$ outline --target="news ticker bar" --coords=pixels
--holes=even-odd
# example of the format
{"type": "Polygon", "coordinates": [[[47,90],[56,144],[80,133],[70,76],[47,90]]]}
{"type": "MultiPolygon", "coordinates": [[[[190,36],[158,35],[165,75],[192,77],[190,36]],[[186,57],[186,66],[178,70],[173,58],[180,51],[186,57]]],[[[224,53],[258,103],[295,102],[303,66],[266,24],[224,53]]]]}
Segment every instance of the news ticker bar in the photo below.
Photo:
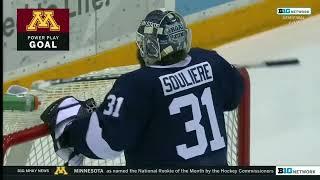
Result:
{"type": "Polygon", "coordinates": [[[122,166],[78,166],[4,166],[4,175],[70,175],[206,175],[210,176],[221,175],[271,175],[269,176],[278,175],[320,175],[320,166],[244,166],[214,167],[164,167],[140,168],[134,167],[134,168],[122,166]]]}

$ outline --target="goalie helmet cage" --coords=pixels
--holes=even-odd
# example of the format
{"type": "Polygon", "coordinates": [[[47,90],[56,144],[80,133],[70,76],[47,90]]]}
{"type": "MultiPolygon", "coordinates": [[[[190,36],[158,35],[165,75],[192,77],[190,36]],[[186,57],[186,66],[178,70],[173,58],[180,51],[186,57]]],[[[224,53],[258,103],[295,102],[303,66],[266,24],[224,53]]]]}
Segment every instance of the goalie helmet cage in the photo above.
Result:
{"type": "MultiPolygon", "coordinates": [[[[241,68],[240,71],[244,81],[244,93],[241,100],[241,103],[237,109],[233,111],[225,113],[227,135],[228,137],[228,164],[234,166],[238,165],[241,166],[250,166],[250,81],[248,72],[245,68],[241,68]]],[[[16,145],[33,142],[45,137],[51,140],[48,127],[46,124],[40,124],[34,126],[30,128],[26,128],[22,130],[8,134],[3,136],[3,152],[4,158],[3,165],[6,165],[7,151],[16,147],[19,148],[16,145]]],[[[61,159],[55,155],[52,142],[48,145],[44,145],[41,141],[40,143],[33,143],[34,149],[38,149],[37,152],[33,152],[33,156],[40,156],[36,154],[42,154],[42,159],[49,158],[50,162],[54,159],[61,159]],[[39,149],[40,149],[42,153],[39,153],[39,149]],[[50,153],[45,153],[50,151],[50,153]]],[[[34,158],[30,155],[29,159],[33,158],[33,163],[25,164],[26,165],[49,165],[47,164],[38,164],[39,157],[34,158]]],[[[90,162],[90,159],[86,165],[101,165],[101,163],[95,164],[90,162]]],[[[109,162],[110,163],[102,163],[104,165],[115,165],[109,162]]],[[[51,165],[62,165],[60,164],[48,164],[51,165]]],[[[126,163],[120,163],[119,165],[123,165],[126,163]]],[[[94,161],[102,161],[100,160],[91,160],[94,161]]],[[[58,161],[63,162],[62,159],[58,161]]]]}

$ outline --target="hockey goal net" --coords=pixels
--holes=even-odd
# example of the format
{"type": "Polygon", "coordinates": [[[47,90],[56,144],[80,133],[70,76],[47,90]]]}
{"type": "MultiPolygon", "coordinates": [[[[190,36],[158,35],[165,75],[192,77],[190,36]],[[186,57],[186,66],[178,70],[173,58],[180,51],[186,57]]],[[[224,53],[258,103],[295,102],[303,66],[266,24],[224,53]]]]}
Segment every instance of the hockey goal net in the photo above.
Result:
{"type": "MultiPolygon", "coordinates": [[[[97,104],[101,103],[105,95],[108,91],[113,86],[114,80],[101,80],[99,81],[91,81],[71,83],[51,86],[41,91],[30,91],[31,94],[35,95],[40,99],[41,103],[39,110],[31,112],[3,111],[4,116],[3,123],[4,127],[3,131],[4,135],[3,142],[4,157],[3,161],[5,166],[17,165],[36,166],[58,166],[66,163],[55,154],[52,141],[47,127],[39,118],[41,113],[50,103],[63,96],[71,95],[81,100],[84,100],[92,97],[96,100],[97,104]]],[[[250,83],[249,76],[246,69],[239,69],[242,75],[245,83],[245,92],[240,105],[237,109],[229,112],[225,112],[226,127],[228,138],[228,149],[227,154],[228,164],[233,166],[240,165],[245,166],[249,165],[250,143],[250,83]]],[[[84,165],[89,166],[125,166],[125,158],[123,154],[116,159],[102,160],[85,159],[84,165]]],[[[111,68],[83,75],[85,77],[94,75],[95,76],[103,74],[116,74],[128,72],[137,69],[139,66],[128,66],[124,67],[111,68]]]]}

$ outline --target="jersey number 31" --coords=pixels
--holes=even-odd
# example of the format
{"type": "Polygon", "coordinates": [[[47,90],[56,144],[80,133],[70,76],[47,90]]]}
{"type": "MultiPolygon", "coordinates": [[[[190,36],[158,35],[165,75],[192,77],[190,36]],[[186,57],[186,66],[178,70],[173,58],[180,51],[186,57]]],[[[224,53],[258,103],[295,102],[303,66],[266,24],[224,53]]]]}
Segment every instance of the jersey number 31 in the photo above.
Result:
{"type": "MultiPolygon", "coordinates": [[[[206,136],[204,127],[200,123],[202,116],[199,101],[199,99],[192,93],[177,98],[174,98],[169,107],[170,115],[174,115],[180,113],[180,108],[191,105],[192,109],[193,119],[185,123],[185,129],[187,133],[195,130],[198,143],[197,145],[189,147],[185,144],[177,145],[176,148],[178,155],[185,159],[189,159],[204,154],[208,145],[208,142],[206,136]]],[[[213,138],[210,142],[211,152],[225,147],[225,143],[224,139],[221,135],[218,124],[213,103],[210,87],[206,87],[203,92],[200,100],[203,106],[205,104],[208,114],[211,128],[212,132],[213,138]]]]}

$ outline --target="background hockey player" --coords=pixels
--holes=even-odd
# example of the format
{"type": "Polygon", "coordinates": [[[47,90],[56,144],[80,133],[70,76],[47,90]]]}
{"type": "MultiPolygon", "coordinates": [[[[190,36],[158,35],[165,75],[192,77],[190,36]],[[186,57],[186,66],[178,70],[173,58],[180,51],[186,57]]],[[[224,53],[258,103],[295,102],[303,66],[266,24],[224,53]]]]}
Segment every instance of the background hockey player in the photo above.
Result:
{"type": "Polygon", "coordinates": [[[138,59],[142,65],[140,69],[123,75],[116,81],[113,87],[105,97],[104,102],[96,108],[93,100],[81,101],[69,96],[60,99],[49,106],[41,116],[42,120],[49,123],[56,153],[72,165],[80,165],[84,156],[97,159],[110,159],[118,156],[124,151],[127,166],[178,165],[227,165],[227,139],[223,112],[236,108],[239,103],[243,89],[242,79],[237,69],[231,65],[214,51],[195,48],[190,49],[191,39],[191,33],[181,16],[175,12],[163,10],[156,10],[149,13],[141,23],[137,31],[138,59]]]}

